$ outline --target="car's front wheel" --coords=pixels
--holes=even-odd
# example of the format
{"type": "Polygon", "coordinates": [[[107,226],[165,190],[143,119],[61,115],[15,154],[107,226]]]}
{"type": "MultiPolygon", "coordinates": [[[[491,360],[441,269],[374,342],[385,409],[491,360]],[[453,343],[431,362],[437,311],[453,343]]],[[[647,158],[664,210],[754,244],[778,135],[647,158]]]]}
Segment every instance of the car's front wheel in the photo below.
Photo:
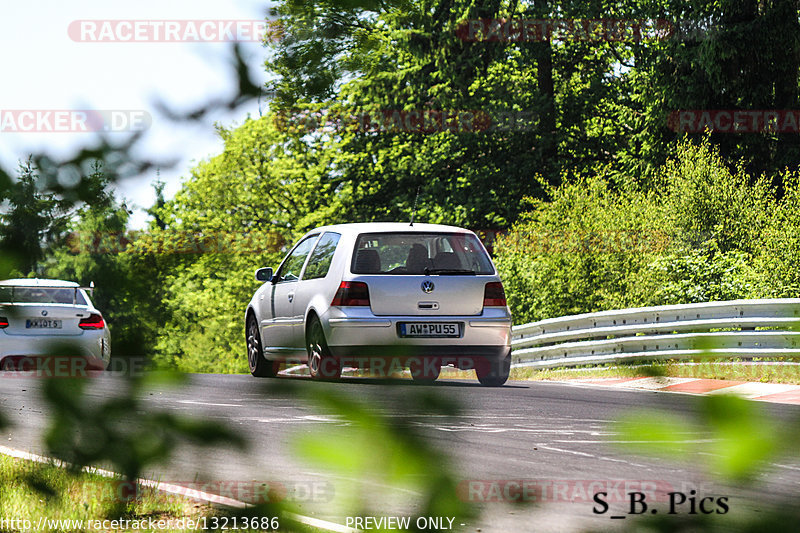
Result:
{"type": "Polygon", "coordinates": [[[325,339],[324,331],[320,321],[315,315],[310,319],[307,330],[306,341],[308,356],[308,362],[309,372],[312,378],[317,380],[332,379],[339,379],[341,375],[341,366],[339,361],[331,354],[325,339]]]}
{"type": "Polygon", "coordinates": [[[506,357],[500,360],[494,361],[488,361],[483,364],[477,365],[475,369],[477,378],[482,385],[492,387],[498,387],[503,385],[508,379],[510,373],[511,355],[509,352],[506,357]]]}
{"type": "Polygon", "coordinates": [[[247,322],[246,335],[248,362],[249,368],[252,375],[258,377],[275,377],[278,373],[280,362],[268,360],[263,356],[263,350],[258,325],[254,315],[249,315],[247,322]]]}

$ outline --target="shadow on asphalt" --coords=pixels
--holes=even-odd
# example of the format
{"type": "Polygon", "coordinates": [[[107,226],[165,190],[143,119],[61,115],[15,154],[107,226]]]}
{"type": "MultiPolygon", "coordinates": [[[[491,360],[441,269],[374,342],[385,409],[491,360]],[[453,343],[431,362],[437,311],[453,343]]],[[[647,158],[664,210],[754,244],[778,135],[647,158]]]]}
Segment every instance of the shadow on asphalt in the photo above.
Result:
{"type": "MultiPolygon", "coordinates": [[[[450,380],[452,379],[440,379],[432,383],[424,383],[402,378],[390,378],[344,376],[339,380],[322,381],[325,383],[341,383],[365,385],[383,385],[413,387],[447,387],[470,388],[485,388],[489,389],[510,388],[529,388],[524,386],[508,382],[501,387],[483,387],[477,380],[473,382],[450,380]]],[[[309,375],[294,375],[280,374],[277,379],[292,380],[312,381],[309,375]]]]}

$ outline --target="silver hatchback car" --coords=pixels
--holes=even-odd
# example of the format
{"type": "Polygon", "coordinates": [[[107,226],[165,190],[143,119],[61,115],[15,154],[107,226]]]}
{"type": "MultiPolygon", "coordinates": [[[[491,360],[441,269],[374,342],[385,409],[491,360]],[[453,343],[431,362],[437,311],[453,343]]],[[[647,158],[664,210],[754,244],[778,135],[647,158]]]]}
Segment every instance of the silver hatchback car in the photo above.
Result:
{"type": "Polygon", "coordinates": [[[249,367],[253,376],[266,377],[276,376],[280,363],[307,363],[313,379],[337,379],[345,367],[368,369],[374,374],[387,375],[408,367],[414,380],[432,381],[438,378],[442,365],[475,370],[481,385],[502,386],[509,377],[511,318],[501,281],[483,245],[473,232],[457,227],[429,224],[383,223],[329,225],[309,231],[292,249],[275,272],[269,267],[256,270],[256,279],[263,283],[246,307],[245,326],[249,367]]]}

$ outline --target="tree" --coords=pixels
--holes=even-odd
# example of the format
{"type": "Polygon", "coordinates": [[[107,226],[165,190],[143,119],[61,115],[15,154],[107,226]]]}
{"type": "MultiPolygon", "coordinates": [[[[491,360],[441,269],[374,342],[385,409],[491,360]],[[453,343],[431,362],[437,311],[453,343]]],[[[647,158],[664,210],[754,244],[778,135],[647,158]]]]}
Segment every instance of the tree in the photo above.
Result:
{"type": "Polygon", "coordinates": [[[66,228],[69,232],[62,245],[53,248],[43,263],[43,271],[48,277],[73,280],[86,287],[93,281],[96,287],[92,300],[103,314],[112,332],[113,357],[145,357],[149,359],[160,332],[160,326],[167,319],[164,315],[162,278],[168,264],[157,254],[135,252],[132,240],[136,238],[128,231],[130,212],[125,203],[117,200],[108,188],[108,181],[100,163],[95,163],[90,182],[97,186],[96,201],[76,209],[66,228]]]}
{"type": "MultiPolygon", "coordinates": [[[[676,124],[669,122],[674,112],[681,110],[796,110],[798,105],[798,79],[800,75],[800,26],[797,0],[758,2],[748,0],[726,0],[722,2],[703,1],[690,3],[671,1],[649,6],[646,13],[675,22],[675,32],[672,36],[636,50],[632,75],[631,96],[639,105],[637,118],[633,123],[631,148],[625,157],[628,166],[646,171],[665,162],[682,133],[674,131],[676,124]]],[[[749,173],[755,176],[765,172],[775,176],[775,185],[781,186],[779,172],[786,168],[797,169],[800,158],[800,137],[797,133],[762,132],[712,133],[711,140],[729,161],[744,160],[749,173]]],[[[703,131],[686,134],[697,142],[703,135],[703,131]]]]}
{"type": "Polygon", "coordinates": [[[164,303],[168,317],[159,330],[158,361],[188,371],[246,371],[247,365],[243,350],[243,312],[256,286],[252,276],[256,268],[269,265],[277,266],[287,245],[309,228],[340,218],[340,209],[334,193],[336,182],[329,178],[327,153],[321,148],[301,142],[276,127],[274,115],[249,120],[235,129],[217,128],[226,146],[221,153],[197,165],[174,198],[157,209],[158,219],[133,248],[136,253],[155,254],[160,257],[165,294],[164,303]]]}
{"type": "MultiPolygon", "coordinates": [[[[649,147],[634,135],[641,128],[642,96],[637,87],[642,75],[633,61],[650,42],[556,35],[537,39],[483,38],[503,21],[645,17],[637,2],[516,2],[432,1],[378,2],[365,1],[309,3],[287,0],[277,7],[285,26],[285,38],[275,44],[275,54],[267,63],[267,70],[276,76],[276,109],[289,115],[303,109],[323,118],[321,123],[340,127],[324,133],[335,141],[334,169],[341,184],[349,220],[408,219],[418,190],[420,194],[419,219],[481,228],[510,226],[520,214],[519,200],[526,196],[545,198],[547,185],[557,185],[566,176],[588,176],[613,165],[617,184],[639,180],[629,177],[642,167],[636,157],[649,147]],[[471,112],[492,122],[493,127],[449,128],[410,132],[404,115],[437,112],[471,112]],[[363,128],[364,117],[384,121],[378,128],[363,128]],[[474,21],[483,21],[484,33],[471,34],[469,29],[474,21]],[[502,122],[509,116],[517,119],[511,128],[502,122]]],[[[661,155],[675,136],[657,140],[661,155]]]]}
{"type": "Polygon", "coordinates": [[[277,44],[276,54],[266,67],[277,76],[278,112],[292,113],[319,102],[323,108],[323,121],[330,118],[339,129],[330,135],[335,153],[333,169],[342,186],[346,215],[349,221],[407,219],[420,189],[419,220],[454,223],[476,227],[502,227],[511,223],[519,211],[510,198],[542,193],[534,174],[542,174],[555,181],[559,179],[557,164],[551,157],[554,144],[552,126],[541,132],[535,120],[541,109],[552,109],[552,92],[547,81],[537,80],[535,64],[525,64],[520,52],[492,43],[468,42],[457,31],[466,18],[509,15],[508,7],[479,5],[471,2],[366,2],[306,4],[287,0],[278,8],[286,27],[286,38],[277,44]],[[402,113],[473,115],[465,128],[446,118],[430,130],[410,131],[402,113]],[[527,119],[520,129],[497,127],[497,118],[504,114],[527,119]],[[355,126],[362,116],[384,122],[375,129],[355,126]],[[493,131],[484,131],[487,117],[495,117],[493,131]]]}
{"type": "Polygon", "coordinates": [[[39,189],[39,176],[30,156],[25,162],[20,164],[18,171],[18,180],[10,185],[6,194],[9,210],[4,214],[0,214],[0,241],[3,250],[16,257],[15,271],[24,274],[35,272],[39,261],[44,257],[45,246],[56,241],[63,230],[66,222],[66,206],[54,194],[44,192],[39,189]]]}

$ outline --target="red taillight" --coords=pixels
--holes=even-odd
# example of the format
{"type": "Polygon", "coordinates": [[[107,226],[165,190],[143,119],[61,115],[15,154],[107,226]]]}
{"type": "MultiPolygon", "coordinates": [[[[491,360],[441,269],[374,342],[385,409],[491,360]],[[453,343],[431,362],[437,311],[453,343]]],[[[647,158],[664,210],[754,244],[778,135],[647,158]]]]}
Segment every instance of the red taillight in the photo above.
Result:
{"type": "Polygon", "coordinates": [[[504,307],[507,305],[505,293],[501,282],[490,282],[485,285],[484,298],[484,307],[504,307]]]}
{"type": "Polygon", "coordinates": [[[79,325],[80,328],[86,330],[97,330],[105,328],[105,323],[103,317],[98,314],[92,314],[88,317],[80,320],[79,325]]]}
{"type": "Polygon", "coordinates": [[[366,283],[362,282],[342,281],[331,303],[332,306],[370,306],[370,301],[368,287],[366,283]]]}
{"type": "Polygon", "coordinates": [[[0,330],[9,326],[9,323],[6,317],[0,317],[0,330]]]}

